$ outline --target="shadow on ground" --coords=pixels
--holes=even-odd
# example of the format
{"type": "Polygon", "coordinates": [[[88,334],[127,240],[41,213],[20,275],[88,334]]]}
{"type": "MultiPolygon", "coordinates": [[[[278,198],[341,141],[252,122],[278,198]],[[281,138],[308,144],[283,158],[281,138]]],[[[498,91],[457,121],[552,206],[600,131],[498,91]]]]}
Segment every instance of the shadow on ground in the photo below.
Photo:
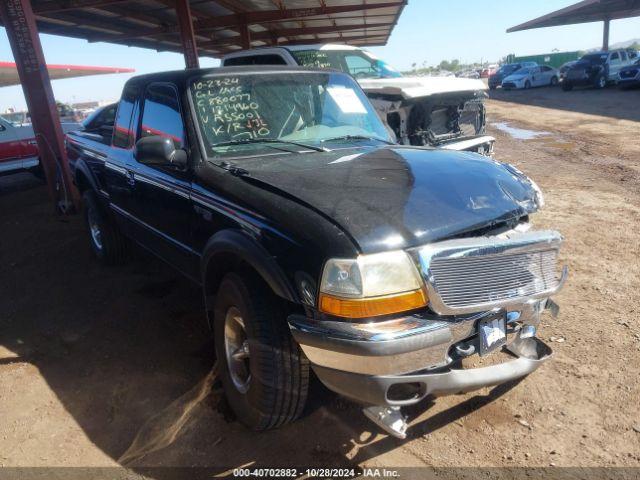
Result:
{"type": "MultiPolygon", "coordinates": [[[[214,384],[212,343],[204,323],[202,301],[199,290],[156,259],[140,254],[126,267],[102,268],[92,259],[80,217],[62,221],[52,215],[43,185],[29,183],[27,190],[0,194],[1,265],[0,344],[18,356],[0,360],[0,369],[23,362],[34,365],[57,399],[94,446],[113,459],[131,468],[182,466],[201,466],[223,471],[241,466],[280,465],[353,466],[401,446],[402,441],[379,434],[355,405],[339,398],[314,382],[307,415],[291,426],[260,434],[251,432],[229,417],[214,384]]],[[[503,385],[486,396],[476,396],[414,425],[409,438],[427,435],[492,402],[511,387],[503,385]]],[[[414,418],[431,406],[427,401],[411,410],[414,418]]],[[[49,415],[61,415],[45,409],[39,428],[49,415]]]]}
{"type": "MultiPolygon", "coordinates": [[[[630,105],[640,105],[640,89],[621,90],[614,86],[610,86],[602,90],[598,90],[590,88],[579,88],[566,92],[559,87],[544,87],[525,90],[505,90],[499,89],[491,91],[489,95],[492,100],[500,101],[575,112],[608,117],[623,120],[640,121],[640,108],[629,108],[630,105]]],[[[544,125],[544,118],[535,121],[540,125],[544,125]]]]}

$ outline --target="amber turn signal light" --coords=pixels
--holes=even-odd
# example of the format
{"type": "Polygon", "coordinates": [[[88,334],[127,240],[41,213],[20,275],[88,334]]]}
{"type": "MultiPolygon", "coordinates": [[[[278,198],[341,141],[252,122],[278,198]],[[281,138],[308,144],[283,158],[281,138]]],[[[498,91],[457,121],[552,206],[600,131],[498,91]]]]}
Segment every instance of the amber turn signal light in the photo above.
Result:
{"type": "Polygon", "coordinates": [[[321,293],[319,300],[319,307],[322,312],[336,316],[341,317],[358,319],[398,313],[412,310],[426,306],[427,300],[425,293],[421,290],[416,290],[399,294],[377,297],[354,299],[341,298],[321,293]]]}

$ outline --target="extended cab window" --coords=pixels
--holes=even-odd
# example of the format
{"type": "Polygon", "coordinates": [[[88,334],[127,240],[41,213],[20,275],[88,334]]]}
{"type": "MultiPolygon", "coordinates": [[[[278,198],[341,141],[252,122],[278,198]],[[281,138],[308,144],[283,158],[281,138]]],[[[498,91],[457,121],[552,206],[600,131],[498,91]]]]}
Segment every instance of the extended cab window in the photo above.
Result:
{"type": "Polygon", "coordinates": [[[344,60],[350,73],[357,78],[358,76],[368,77],[377,76],[378,70],[374,65],[372,61],[363,57],[359,55],[345,55],[344,60]]]}
{"type": "Polygon", "coordinates": [[[233,58],[225,59],[224,66],[235,66],[258,65],[286,65],[286,63],[282,56],[275,54],[269,54],[265,55],[258,55],[237,57],[233,58]]]}
{"type": "Polygon", "coordinates": [[[174,86],[167,84],[151,84],[146,90],[144,99],[142,119],[140,130],[140,137],[153,136],[160,136],[172,139],[176,148],[181,148],[184,144],[184,125],[180,112],[179,101],[177,91],[174,86]]]}
{"type": "Polygon", "coordinates": [[[120,101],[116,118],[113,136],[113,146],[123,148],[129,148],[133,145],[134,137],[134,133],[131,126],[134,107],[139,97],[140,90],[138,86],[134,85],[126,85],[120,101]]]}

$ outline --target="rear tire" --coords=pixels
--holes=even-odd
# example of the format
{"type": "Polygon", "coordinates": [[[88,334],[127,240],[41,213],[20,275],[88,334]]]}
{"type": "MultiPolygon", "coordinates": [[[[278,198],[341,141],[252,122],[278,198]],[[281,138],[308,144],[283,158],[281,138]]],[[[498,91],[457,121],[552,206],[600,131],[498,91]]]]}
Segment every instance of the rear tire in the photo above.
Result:
{"type": "Polygon", "coordinates": [[[259,277],[253,273],[240,274],[232,272],[224,276],[217,294],[214,310],[214,341],[221,379],[228,403],[240,421],[253,430],[265,430],[281,426],[294,420],[300,416],[306,403],[309,378],[309,363],[292,337],[287,324],[284,309],[279,300],[259,277]]]}
{"type": "Polygon", "coordinates": [[[123,264],[128,257],[128,240],[119,230],[117,226],[111,221],[100,206],[95,193],[91,190],[87,190],[82,193],[85,220],[88,231],[90,244],[93,252],[98,260],[102,263],[108,265],[123,264]]]}
{"type": "Polygon", "coordinates": [[[565,80],[562,85],[563,92],[564,91],[570,91],[573,89],[573,85],[565,80]]]}

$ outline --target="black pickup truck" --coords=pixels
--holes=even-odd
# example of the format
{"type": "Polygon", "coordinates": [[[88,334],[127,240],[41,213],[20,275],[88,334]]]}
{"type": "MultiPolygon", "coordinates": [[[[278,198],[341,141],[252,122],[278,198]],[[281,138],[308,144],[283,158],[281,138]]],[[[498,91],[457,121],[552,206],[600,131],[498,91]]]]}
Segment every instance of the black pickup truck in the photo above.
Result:
{"type": "Polygon", "coordinates": [[[228,401],[242,423],[261,431],[297,419],[305,404],[311,368],[327,387],[364,405],[364,414],[393,435],[404,437],[407,424],[400,408],[432,395],[456,393],[501,383],[529,374],[548,358],[551,350],[535,336],[542,311],[556,305],[548,298],[560,289],[567,273],[557,271],[557,257],[562,238],[556,231],[531,231],[529,219],[544,203],[537,185],[514,167],[477,154],[394,144],[360,87],[347,73],[289,67],[239,67],[168,72],[135,77],[126,83],[110,137],[83,132],[68,133],[66,144],[76,183],[83,196],[90,241],[99,260],[111,264],[124,261],[131,240],[151,251],[202,287],[222,382],[228,401]],[[480,368],[464,368],[464,358],[509,353],[511,358],[480,368]]]}

